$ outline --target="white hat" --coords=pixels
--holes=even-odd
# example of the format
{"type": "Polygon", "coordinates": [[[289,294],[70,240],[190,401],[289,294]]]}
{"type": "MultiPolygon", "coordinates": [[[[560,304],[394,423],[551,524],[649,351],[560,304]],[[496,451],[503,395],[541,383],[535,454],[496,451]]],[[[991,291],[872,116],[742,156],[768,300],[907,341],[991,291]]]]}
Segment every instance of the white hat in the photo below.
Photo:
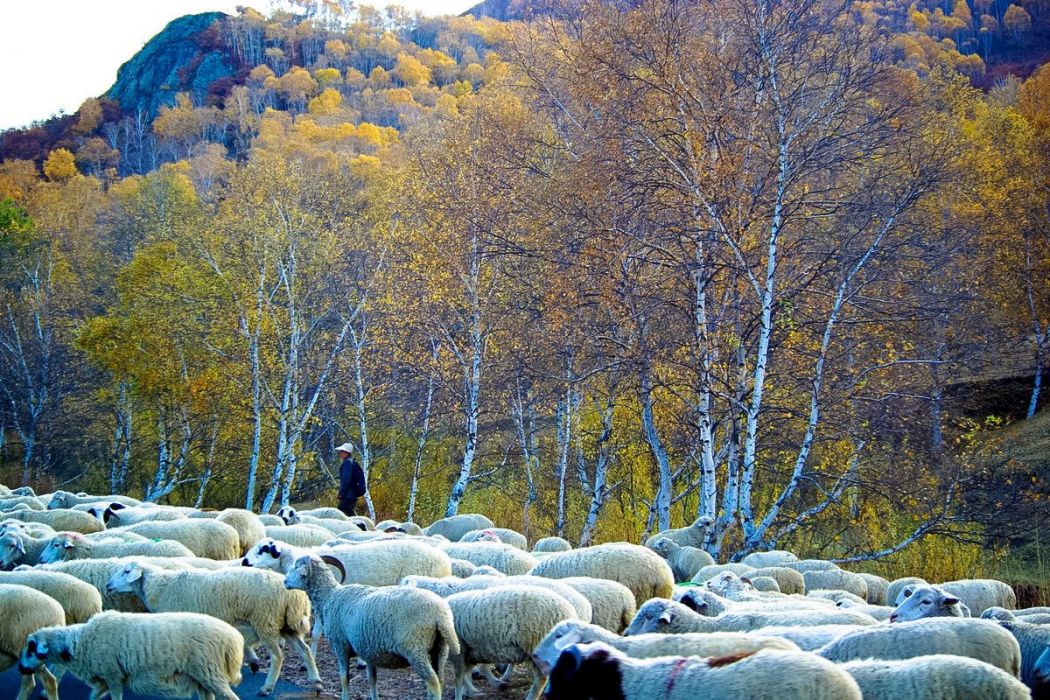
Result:
{"type": "Polygon", "coordinates": [[[354,445],[350,442],[346,442],[335,448],[335,452],[343,452],[352,453],[354,449],[354,445]]]}

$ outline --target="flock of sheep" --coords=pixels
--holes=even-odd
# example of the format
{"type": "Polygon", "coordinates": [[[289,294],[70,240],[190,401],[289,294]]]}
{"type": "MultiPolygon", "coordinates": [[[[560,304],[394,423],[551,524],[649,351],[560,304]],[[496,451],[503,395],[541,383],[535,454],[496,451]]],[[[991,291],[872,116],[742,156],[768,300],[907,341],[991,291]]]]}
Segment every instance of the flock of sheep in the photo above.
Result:
{"type": "Polygon", "coordinates": [[[315,657],[322,637],[337,659],[344,700],[354,667],[366,668],[371,700],[377,700],[377,669],[409,668],[424,681],[428,700],[440,700],[447,666],[457,700],[478,693],[478,681],[505,687],[515,664],[525,665],[533,677],[526,699],[679,700],[705,698],[853,699],[1038,698],[1050,688],[1050,608],[1017,609],[1013,589],[996,580],[965,580],[932,585],[916,577],[889,581],[783,551],[754,552],[738,563],[717,565],[700,547],[709,521],[659,533],[642,545],[613,542],[574,550],[564,539],[547,537],[529,547],[525,537],[474,513],[444,518],[425,528],[409,523],[346,516],[330,507],[260,516],[239,508],[216,511],[155,505],[120,496],[91,496],[60,491],[46,495],[0,485],[0,671],[17,663],[23,680],[18,700],[28,698],[39,678],[50,700],[58,699],[57,678],[69,671],[92,687],[92,699],[121,698],[125,689],[157,696],[232,700],[245,663],[259,671],[258,647],[265,647],[271,661],[260,695],[271,694],[282,671],[285,642],[301,655],[310,682],[322,689],[315,657]]]}

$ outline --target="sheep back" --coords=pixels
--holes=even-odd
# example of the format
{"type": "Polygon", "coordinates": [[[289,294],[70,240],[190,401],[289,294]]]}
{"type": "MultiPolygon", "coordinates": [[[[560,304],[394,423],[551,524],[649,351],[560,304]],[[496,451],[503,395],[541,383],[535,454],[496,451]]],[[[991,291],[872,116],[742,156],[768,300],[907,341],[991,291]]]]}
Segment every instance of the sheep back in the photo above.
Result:
{"type": "Polygon", "coordinates": [[[62,607],[66,624],[75,624],[84,622],[102,610],[102,599],[100,593],[93,586],[70,575],[55,571],[22,570],[10,572],[0,572],[0,584],[15,584],[35,589],[54,599],[62,607]]]}
{"type": "Polygon", "coordinates": [[[195,556],[217,560],[231,560],[240,557],[240,540],[237,530],[227,524],[207,519],[180,519],[171,521],[148,521],[129,526],[125,529],[150,538],[174,540],[186,546],[195,556]]]}
{"type": "Polygon", "coordinates": [[[476,566],[490,566],[507,575],[524,575],[537,565],[537,559],[529,553],[510,545],[499,542],[478,542],[464,543],[454,542],[437,546],[450,557],[464,559],[472,563],[476,566]]]}
{"type": "Polygon", "coordinates": [[[657,554],[648,548],[626,543],[610,543],[564,552],[553,553],[545,557],[531,570],[530,574],[552,578],[561,578],[582,576],[608,579],[625,585],[632,593],[637,601],[644,601],[656,597],[670,597],[674,587],[674,576],[668,564],[657,554]]]}

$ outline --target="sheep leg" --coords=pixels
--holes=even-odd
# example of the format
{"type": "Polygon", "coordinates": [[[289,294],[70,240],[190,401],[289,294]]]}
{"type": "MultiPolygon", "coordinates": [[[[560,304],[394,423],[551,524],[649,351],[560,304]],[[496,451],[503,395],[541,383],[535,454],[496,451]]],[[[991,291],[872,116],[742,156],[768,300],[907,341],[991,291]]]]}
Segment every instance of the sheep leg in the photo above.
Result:
{"type": "Polygon", "coordinates": [[[271,655],[270,667],[264,685],[259,689],[258,696],[266,696],[273,692],[275,686],[283,666],[284,655],[279,638],[264,640],[264,643],[267,647],[271,655]]]}
{"type": "Polygon", "coordinates": [[[284,637],[300,654],[307,668],[307,679],[320,689],[321,681],[318,668],[316,664],[315,658],[310,649],[303,639],[297,635],[288,635],[284,637]]]}
{"type": "MultiPolygon", "coordinates": [[[[466,669],[462,655],[456,655],[451,658],[454,672],[455,684],[455,700],[463,700],[465,691],[469,676],[469,672],[466,669]]],[[[471,684],[471,689],[476,693],[476,689],[471,684]]]]}
{"type": "Polygon", "coordinates": [[[58,700],[58,680],[46,666],[42,666],[38,672],[40,674],[42,683],[44,687],[44,693],[49,700],[58,700]]]}
{"type": "Polygon", "coordinates": [[[34,689],[36,685],[35,674],[27,674],[22,676],[20,688],[17,698],[19,700],[27,700],[34,689]]]}
{"type": "Polygon", "coordinates": [[[441,700],[441,695],[442,691],[439,677],[428,658],[424,657],[411,662],[411,667],[424,682],[427,688],[427,700],[441,700]]]}
{"type": "Polygon", "coordinates": [[[349,693],[350,659],[348,650],[345,646],[339,649],[335,649],[333,644],[333,649],[336,653],[339,670],[339,674],[341,689],[341,700],[350,700],[349,693]]]}
{"type": "Polygon", "coordinates": [[[322,634],[322,627],[319,619],[316,616],[311,631],[311,638],[310,649],[315,659],[317,658],[319,645],[322,634]]]}
{"type": "Polygon", "coordinates": [[[367,666],[367,671],[369,686],[369,696],[370,700],[378,700],[377,683],[377,669],[374,664],[368,663],[367,666]]]}
{"type": "Polygon", "coordinates": [[[499,681],[501,686],[509,684],[510,679],[512,676],[514,668],[514,664],[505,664],[506,667],[503,672],[499,677],[499,681]]]}
{"type": "Polygon", "coordinates": [[[530,687],[529,691],[524,700],[537,700],[537,699],[545,684],[546,679],[535,665],[531,663],[532,669],[533,682],[530,687]]]}
{"type": "Polygon", "coordinates": [[[207,694],[201,700],[237,700],[237,696],[232,690],[226,682],[218,682],[202,690],[207,694]]]}

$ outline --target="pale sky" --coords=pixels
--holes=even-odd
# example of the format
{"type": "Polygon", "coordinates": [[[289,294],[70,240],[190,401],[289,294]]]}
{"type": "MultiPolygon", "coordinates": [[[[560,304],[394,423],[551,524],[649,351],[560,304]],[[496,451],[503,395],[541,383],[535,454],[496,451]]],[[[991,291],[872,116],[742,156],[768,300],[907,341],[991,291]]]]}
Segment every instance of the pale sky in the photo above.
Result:
{"type": "MultiPolygon", "coordinates": [[[[59,111],[74,112],[86,98],[103,94],[115,80],[117,69],[170,21],[180,15],[217,10],[233,14],[237,5],[248,5],[268,13],[270,0],[0,0],[0,66],[5,77],[0,105],[0,130],[44,119],[59,111]]],[[[395,4],[430,15],[458,14],[473,6],[479,0],[400,0],[395,4]]],[[[385,0],[372,0],[358,4],[386,5],[385,0]]]]}

